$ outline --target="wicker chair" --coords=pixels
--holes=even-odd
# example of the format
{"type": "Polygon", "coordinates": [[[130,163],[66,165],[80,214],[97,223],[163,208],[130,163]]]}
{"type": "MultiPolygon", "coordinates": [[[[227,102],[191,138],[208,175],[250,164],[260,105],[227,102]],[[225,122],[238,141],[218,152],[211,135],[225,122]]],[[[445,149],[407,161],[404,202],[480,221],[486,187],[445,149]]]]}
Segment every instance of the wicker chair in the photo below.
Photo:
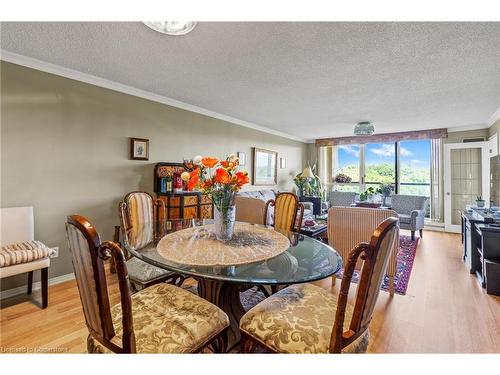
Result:
{"type": "MultiPolygon", "coordinates": [[[[338,251],[345,260],[348,257],[350,250],[359,243],[369,241],[375,228],[383,221],[387,218],[392,217],[399,219],[398,214],[392,210],[368,208],[346,207],[333,207],[329,209],[328,220],[328,237],[329,245],[338,251]]],[[[386,274],[389,278],[389,291],[392,296],[394,293],[394,277],[396,273],[397,259],[397,255],[399,248],[399,232],[391,252],[386,274]]],[[[335,284],[335,275],[332,280],[335,284]]],[[[360,263],[356,268],[360,269],[360,263]]]]}

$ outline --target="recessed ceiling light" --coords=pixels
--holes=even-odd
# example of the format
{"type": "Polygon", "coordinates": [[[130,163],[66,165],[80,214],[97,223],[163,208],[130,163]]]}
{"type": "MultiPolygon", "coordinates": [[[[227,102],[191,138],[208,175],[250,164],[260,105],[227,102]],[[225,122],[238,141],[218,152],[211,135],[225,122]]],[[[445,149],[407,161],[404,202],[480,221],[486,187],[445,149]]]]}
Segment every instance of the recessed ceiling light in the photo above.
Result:
{"type": "Polygon", "coordinates": [[[198,22],[190,21],[185,22],[183,21],[155,21],[151,22],[142,22],[147,26],[152,29],[158,32],[170,35],[184,35],[188,33],[193,30],[197,23],[198,22]]]}

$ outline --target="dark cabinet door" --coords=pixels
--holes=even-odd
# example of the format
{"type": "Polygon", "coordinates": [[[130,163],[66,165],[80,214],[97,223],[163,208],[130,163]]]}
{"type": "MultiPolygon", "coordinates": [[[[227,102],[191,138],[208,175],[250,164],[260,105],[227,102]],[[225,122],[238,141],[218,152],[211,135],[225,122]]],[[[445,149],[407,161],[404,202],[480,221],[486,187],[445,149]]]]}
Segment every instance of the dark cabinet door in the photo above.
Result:
{"type": "Polygon", "coordinates": [[[468,220],[464,226],[464,260],[467,266],[467,269],[469,269],[470,273],[474,273],[474,270],[472,268],[472,261],[471,257],[472,251],[472,241],[471,224],[468,220]]]}

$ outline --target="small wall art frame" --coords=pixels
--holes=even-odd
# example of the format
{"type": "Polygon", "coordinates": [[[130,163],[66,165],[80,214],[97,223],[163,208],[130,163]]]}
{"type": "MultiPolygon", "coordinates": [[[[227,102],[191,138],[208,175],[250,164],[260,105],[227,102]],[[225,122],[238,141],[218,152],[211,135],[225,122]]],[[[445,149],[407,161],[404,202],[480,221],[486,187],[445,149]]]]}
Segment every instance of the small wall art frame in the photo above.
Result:
{"type": "Polygon", "coordinates": [[[130,138],[130,159],[133,160],[149,160],[149,141],[148,139],[136,138],[130,138]]]}
{"type": "Polygon", "coordinates": [[[246,154],[243,152],[237,152],[237,156],[239,160],[239,165],[241,166],[245,166],[246,164],[246,154]]]}
{"type": "Polygon", "coordinates": [[[280,169],[285,169],[286,167],[286,158],[280,157],[280,169]]]}

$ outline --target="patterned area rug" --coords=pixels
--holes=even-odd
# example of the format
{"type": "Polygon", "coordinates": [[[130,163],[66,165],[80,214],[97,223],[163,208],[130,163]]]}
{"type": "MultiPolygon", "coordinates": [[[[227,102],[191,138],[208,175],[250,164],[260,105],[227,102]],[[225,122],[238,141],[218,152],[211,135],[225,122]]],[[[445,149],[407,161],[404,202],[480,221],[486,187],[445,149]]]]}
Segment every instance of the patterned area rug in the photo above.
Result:
{"type": "MultiPolygon", "coordinates": [[[[395,278],[395,293],[402,295],[405,295],[407,290],[410,276],[412,270],[419,238],[412,240],[410,236],[402,235],[400,237],[400,246],[397,257],[397,268],[395,278]]],[[[389,283],[387,275],[382,284],[381,289],[387,291],[389,288],[389,283]]],[[[358,283],[359,279],[359,272],[355,270],[352,280],[352,282],[358,283]]],[[[337,274],[338,278],[342,278],[343,270],[342,270],[337,274]]]]}

